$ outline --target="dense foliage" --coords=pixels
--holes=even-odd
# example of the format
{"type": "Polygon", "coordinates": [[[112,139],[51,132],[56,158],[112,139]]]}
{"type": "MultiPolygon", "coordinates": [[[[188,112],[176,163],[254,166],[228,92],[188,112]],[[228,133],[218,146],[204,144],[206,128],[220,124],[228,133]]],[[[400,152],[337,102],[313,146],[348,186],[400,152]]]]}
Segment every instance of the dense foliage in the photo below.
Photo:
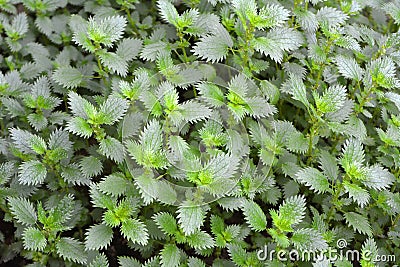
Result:
{"type": "Polygon", "coordinates": [[[7,266],[152,266],[178,267],[224,266],[388,266],[400,261],[400,80],[397,75],[400,62],[400,1],[368,0],[114,0],[0,0],[0,237],[0,261],[7,266]],[[326,253],[334,249],[333,257],[283,260],[276,256],[261,258],[259,251],[326,253]],[[360,257],[356,259],[336,256],[346,251],[359,251],[360,257]],[[380,259],[391,254],[390,263],[380,259]]]}

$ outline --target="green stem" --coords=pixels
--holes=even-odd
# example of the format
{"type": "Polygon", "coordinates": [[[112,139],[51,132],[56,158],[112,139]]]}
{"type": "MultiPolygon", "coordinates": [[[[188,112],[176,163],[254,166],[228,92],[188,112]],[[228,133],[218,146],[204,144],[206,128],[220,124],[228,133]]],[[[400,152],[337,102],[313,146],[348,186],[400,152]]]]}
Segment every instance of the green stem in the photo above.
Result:
{"type": "Polygon", "coordinates": [[[333,215],[335,210],[337,210],[336,204],[339,199],[343,186],[343,182],[342,184],[339,180],[337,186],[336,184],[336,189],[332,198],[332,202],[331,200],[332,205],[329,211],[328,211],[326,220],[328,224],[330,222],[331,218],[333,215]]]}
{"type": "Polygon", "coordinates": [[[180,47],[183,54],[184,60],[185,63],[189,61],[187,56],[185,44],[184,46],[184,36],[182,32],[178,29],[177,36],[178,34],[179,40],[179,47],[180,47]]]}
{"type": "Polygon", "coordinates": [[[370,100],[370,96],[373,92],[375,88],[374,84],[373,86],[366,91],[363,95],[359,104],[357,108],[357,110],[355,110],[355,115],[357,115],[363,111],[363,108],[366,103],[370,100]]]}

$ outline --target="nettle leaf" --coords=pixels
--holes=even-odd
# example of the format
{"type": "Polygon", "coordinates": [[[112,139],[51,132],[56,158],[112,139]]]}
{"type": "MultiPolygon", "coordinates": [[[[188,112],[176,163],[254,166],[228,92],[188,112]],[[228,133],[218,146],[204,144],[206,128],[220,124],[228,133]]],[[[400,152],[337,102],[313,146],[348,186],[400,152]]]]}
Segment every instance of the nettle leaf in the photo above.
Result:
{"type": "Polygon", "coordinates": [[[228,32],[221,24],[216,24],[211,33],[207,35],[201,37],[199,43],[198,41],[192,51],[195,55],[201,58],[211,62],[217,62],[222,60],[228,55],[229,49],[233,46],[233,42],[228,32]]]}
{"type": "Polygon", "coordinates": [[[54,71],[52,78],[59,84],[63,86],[68,89],[72,89],[78,87],[82,82],[84,77],[82,73],[76,68],[74,68],[70,66],[63,66],[54,71]]]}
{"type": "Polygon", "coordinates": [[[350,183],[346,181],[343,182],[345,190],[354,201],[358,203],[361,207],[364,207],[369,202],[370,198],[368,191],[355,184],[350,183]]]}
{"type": "Polygon", "coordinates": [[[81,264],[86,264],[87,260],[87,255],[85,252],[85,248],[83,243],[75,239],[68,237],[62,237],[61,239],[56,242],[56,248],[57,254],[66,260],[81,264]]]}
{"type": "Polygon", "coordinates": [[[231,259],[237,266],[246,266],[247,264],[247,254],[246,250],[242,248],[239,244],[228,244],[228,252],[231,259]]]}
{"type": "Polygon", "coordinates": [[[320,168],[322,169],[324,174],[331,180],[333,180],[337,179],[337,178],[339,171],[336,158],[331,154],[327,151],[324,150],[320,152],[319,159],[320,168]]]}
{"type": "Polygon", "coordinates": [[[359,66],[357,62],[354,58],[351,58],[340,55],[337,55],[335,59],[336,64],[338,68],[338,70],[344,77],[349,79],[353,79],[357,81],[361,81],[363,77],[364,73],[364,69],[359,66]]]}
{"type": "Polygon", "coordinates": [[[303,195],[296,195],[298,196],[293,196],[286,199],[279,207],[279,211],[271,210],[270,213],[273,220],[275,226],[279,229],[290,232],[293,231],[292,226],[299,224],[303,219],[305,215],[306,205],[306,201],[303,195]]]}
{"type": "Polygon", "coordinates": [[[89,267],[109,267],[109,263],[107,257],[102,253],[96,257],[88,266],[89,267]]]}
{"type": "Polygon", "coordinates": [[[24,225],[30,226],[35,224],[37,219],[37,214],[35,209],[33,205],[28,199],[14,197],[10,197],[7,199],[10,206],[11,213],[13,214],[18,222],[24,225]]]}
{"type": "Polygon", "coordinates": [[[149,237],[147,228],[146,227],[144,223],[136,219],[129,219],[127,220],[122,222],[121,231],[124,236],[129,240],[130,240],[135,243],[142,245],[146,245],[148,242],[149,237]]]}
{"type": "Polygon", "coordinates": [[[307,31],[314,32],[316,31],[319,25],[317,19],[316,20],[316,15],[312,12],[308,10],[298,9],[297,9],[292,12],[296,15],[297,20],[302,28],[307,31]]]}
{"type": "Polygon", "coordinates": [[[175,267],[179,266],[180,263],[181,253],[177,246],[173,244],[166,244],[163,249],[162,249],[160,254],[161,258],[161,266],[164,267],[175,267]]]}
{"type": "Polygon", "coordinates": [[[128,64],[126,60],[119,55],[115,53],[111,52],[107,52],[106,50],[103,50],[98,52],[98,54],[102,64],[115,73],[124,77],[127,75],[128,71],[128,64]]]}
{"type": "Polygon", "coordinates": [[[296,75],[290,75],[289,79],[284,83],[285,90],[287,87],[288,93],[292,95],[293,99],[297,100],[304,104],[307,108],[310,104],[307,98],[307,94],[306,87],[303,82],[301,78],[296,75]]]}
{"type": "Polygon", "coordinates": [[[204,220],[206,215],[205,208],[201,206],[195,205],[193,202],[193,205],[190,205],[190,201],[189,203],[184,203],[184,205],[179,206],[177,211],[178,215],[177,217],[179,222],[179,224],[185,234],[189,235],[200,229],[200,227],[204,224],[204,220]]]}
{"type": "Polygon", "coordinates": [[[296,178],[299,182],[304,184],[309,187],[313,190],[318,193],[330,192],[331,191],[329,182],[326,176],[318,170],[314,168],[310,167],[308,167],[301,170],[296,173],[296,178]]]}
{"type": "Polygon", "coordinates": [[[348,15],[347,15],[341,11],[335,8],[329,7],[321,7],[323,8],[319,9],[316,15],[317,19],[320,23],[325,25],[329,28],[333,28],[337,27],[342,24],[348,19],[348,15]]]}
{"type": "Polygon", "coordinates": [[[99,175],[102,171],[103,169],[103,165],[101,161],[97,158],[93,156],[88,156],[90,157],[85,157],[81,159],[79,163],[81,171],[85,177],[91,177],[99,175]]]}
{"type": "Polygon", "coordinates": [[[386,169],[378,165],[373,165],[375,166],[369,167],[367,169],[366,179],[362,181],[364,185],[370,188],[377,190],[383,190],[389,188],[395,181],[395,176],[386,169]]]}
{"type": "Polygon", "coordinates": [[[212,110],[204,105],[200,103],[192,101],[188,101],[186,102],[181,104],[180,107],[182,116],[185,121],[190,122],[196,122],[200,120],[202,120],[211,116],[212,112],[212,110]]]}
{"type": "Polygon", "coordinates": [[[85,99],[75,92],[71,91],[68,94],[68,99],[69,107],[73,115],[84,119],[88,119],[92,117],[97,113],[96,109],[89,101],[85,99]]]}
{"type": "Polygon", "coordinates": [[[197,258],[191,257],[189,257],[188,262],[188,267],[206,267],[205,263],[201,260],[197,258]]]}
{"type": "Polygon", "coordinates": [[[86,139],[92,136],[93,132],[94,132],[89,123],[84,119],[79,117],[75,117],[70,120],[69,121],[67,125],[67,130],[79,136],[86,138],[86,139]]]}
{"type": "Polygon", "coordinates": [[[327,249],[329,247],[327,243],[324,239],[322,235],[317,230],[310,228],[301,228],[303,229],[296,230],[293,234],[290,240],[291,240],[296,248],[297,249],[301,251],[323,251],[327,249]]]}
{"type": "Polygon", "coordinates": [[[121,58],[122,58],[126,61],[130,61],[136,57],[139,53],[142,47],[142,40],[133,38],[124,38],[118,45],[118,49],[117,47],[116,54],[121,58]]]}
{"type": "Polygon", "coordinates": [[[142,265],[138,260],[132,257],[122,256],[118,256],[118,263],[120,267],[141,267],[142,265]]]}
{"type": "Polygon", "coordinates": [[[344,86],[338,85],[333,85],[335,86],[331,86],[323,92],[322,96],[320,96],[316,94],[314,94],[315,102],[317,109],[323,113],[334,112],[338,111],[340,109],[344,106],[346,99],[346,89],[344,86]]]}
{"type": "Polygon", "coordinates": [[[109,194],[113,196],[120,196],[124,194],[128,188],[129,184],[128,180],[125,177],[122,173],[113,173],[102,179],[102,180],[98,185],[99,190],[103,192],[104,193],[109,194]]]}
{"type": "Polygon", "coordinates": [[[303,37],[301,33],[297,31],[290,28],[275,28],[267,32],[265,36],[257,37],[252,41],[255,48],[258,52],[262,53],[266,56],[270,56],[274,61],[280,63],[283,59],[283,55],[285,51],[290,51],[294,50],[298,48],[302,45],[303,41],[303,37]]]}
{"type": "Polygon", "coordinates": [[[179,14],[173,4],[166,0],[159,0],[157,4],[162,17],[164,21],[168,22],[174,25],[176,25],[176,23],[179,17],[179,14]]]}
{"type": "Polygon", "coordinates": [[[12,128],[10,131],[11,137],[13,141],[16,146],[21,152],[30,154],[33,153],[42,154],[46,151],[47,147],[45,142],[42,138],[27,131],[16,128],[12,128]]]}
{"type": "Polygon", "coordinates": [[[108,137],[100,141],[100,145],[99,147],[101,152],[107,157],[113,160],[118,163],[121,163],[124,159],[125,152],[125,148],[124,147],[120,141],[112,137],[108,136],[108,137]]]}
{"type": "Polygon", "coordinates": [[[352,173],[356,172],[356,174],[361,174],[360,171],[364,162],[364,151],[361,142],[355,139],[350,139],[345,142],[342,152],[342,156],[340,160],[340,162],[346,173],[352,173]]]}
{"type": "Polygon", "coordinates": [[[367,218],[360,214],[353,212],[347,212],[343,214],[345,215],[344,216],[348,225],[352,227],[353,227],[353,229],[361,234],[365,234],[369,236],[373,235],[370,224],[367,218]]]}
{"type": "Polygon", "coordinates": [[[211,236],[207,233],[202,231],[196,231],[196,232],[187,236],[186,237],[186,241],[189,245],[195,249],[206,249],[211,248],[215,246],[215,242],[211,236]]]}
{"type": "Polygon", "coordinates": [[[125,114],[129,106],[129,105],[128,101],[119,97],[112,95],[107,98],[107,99],[100,107],[99,112],[101,119],[101,123],[104,124],[111,125],[119,121],[125,114]]]}
{"type": "Polygon", "coordinates": [[[153,217],[153,219],[160,229],[166,234],[172,236],[178,233],[178,229],[175,217],[174,218],[171,214],[164,212],[160,212],[162,213],[155,214],[153,217]]]}
{"type": "Polygon", "coordinates": [[[245,218],[248,223],[253,230],[258,231],[262,231],[266,229],[267,223],[266,217],[264,213],[258,204],[253,201],[249,200],[247,201],[243,201],[242,203],[242,207],[245,218]]]}
{"type": "Polygon", "coordinates": [[[88,22],[87,29],[88,36],[91,40],[95,42],[100,43],[108,47],[112,47],[113,43],[121,38],[123,34],[127,21],[125,17],[119,15],[115,16],[107,17],[101,20],[96,17],[91,17],[88,22]]]}
{"type": "Polygon", "coordinates": [[[400,24],[400,5],[399,1],[390,1],[392,2],[385,3],[383,4],[382,9],[393,18],[395,23],[398,24],[400,24]]]}
{"type": "Polygon", "coordinates": [[[45,235],[38,229],[33,227],[29,227],[24,230],[24,231],[22,235],[23,237],[23,245],[25,249],[36,251],[43,251],[47,244],[47,241],[45,235]]]}
{"type": "Polygon", "coordinates": [[[260,9],[258,15],[254,16],[252,16],[249,18],[254,26],[260,29],[265,28],[270,28],[278,26],[280,26],[285,23],[288,19],[290,14],[290,12],[281,6],[279,5],[271,4],[267,4],[266,6],[260,9]]]}
{"type": "Polygon", "coordinates": [[[45,165],[41,162],[37,160],[33,160],[22,163],[19,168],[20,170],[18,175],[20,183],[26,185],[37,185],[43,183],[46,178],[47,174],[47,169],[45,165]]]}
{"type": "Polygon", "coordinates": [[[110,244],[113,237],[113,232],[112,228],[106,225],[102,224],[98,224],[90,227],[90,229],[86,232],[85,247],[88,250],[96,250],[100,249],[107,248],[109,244],[110,244]]]}

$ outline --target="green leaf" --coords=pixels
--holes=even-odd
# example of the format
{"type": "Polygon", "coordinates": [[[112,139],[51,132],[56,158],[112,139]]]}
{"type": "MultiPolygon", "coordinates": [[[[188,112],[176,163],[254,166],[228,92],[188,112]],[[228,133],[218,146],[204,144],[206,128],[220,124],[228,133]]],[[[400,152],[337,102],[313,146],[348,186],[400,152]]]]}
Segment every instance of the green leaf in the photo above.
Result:
{"type": "Polygon", "coordinates": [[[205,101],[215,107],[219,107],[223,105],[224,103],[225,98],[223,93],[221,89],[216,85],[212,83],[205,82],[201,82],[196,85],[196,89],[198,90],[200,95],[203,96],[205,101]]]}
{"type": "Polygon", "coordinates": [[[366,173],[366,179],[362,181],[363,184],[368,187],[377,190],[383,190],[389,188],[395,181],[395,176],[386,169],[378,165],[373,165],[375,166],[368,167],[366,173]]]}
{"type": "Polygon", "coordinates": [[[165,0],[159,0],[157,4],[159,10],[164,21],[172,24],[175,25],[179,17],[179,15],[175,7],[169,1],[165,0]]]}
{"type": "Polygon", "coordinates": [[[315,102],[317,109],[323,113],[334,112],[338,111],[340,109],[344,106],[346,99],[346,89],[344,86],[338,85],[334,85],[325,90],[321,97],[320,95],[314,94],[315,102]]]}
{"type": "Polygon", "coordinates": [[[102,179],[102,180],[98,185],[99,190],[106,194],[109,194],[116,197],[123,195],[126,191],[128,189],[129,183],[128,181],[122,173],[112,173],[106,177],[102,179]]]}
{"type": "Polygon", "coordinates": [[[324,174],[331,180],[336,180],[338,176],[339,170],[336,158],[327,151],[323,150],[320,152],[319,159],[320,167],[323,171],[324,174]]]}
{"type": "Polygon", "coordinates": [[[37,114],[33,113],[34,114],[29,114],[27,118],[29,122],[29,123],[35,130],[40,131],[44,129],[48,124],[47,118],[41,114],[37,114]]]}
{"type": "Polygon", "coordinates": [[[10,26],[8,23],[4,25],[4,27],[6,31],[8,36],[17,35],[15,36],[21,37],[27,32],[29,28],[28,21],[26,13],[22,12],[20,13],[14,17],[10,26]]]}
{"type": "Polygon", "coordinates": [[[119,97],[112,95],[107,98],[107,100],[100,106],[99,115],[101,118],[101,123],[104,124],[111,125],[120,120],[125,114],[129,106],[129,105],[128,101],[119,97]]]}
{"type": "Polygon", "coordinates": [[[303,229],[296,230],[291,238],[291,240],[296,248],[297,249],[301,251],[323,251],[325,250],[329,247],[327,243],[324,239],[322,235],[317,230],[309,228],[301,228],[303,229]]]}
{"type": "Polygon", "coordinates": [[[395,23],[399,25],[400,23],[400,2],[398,1],[392,1],[383,4],[382,9],[393,18],[395,23]]]}
{"type": "Polygon", "coordinates": [[[350,194],[348,195],[363,208],[369,202],[370,198],[368,191],[355,184],[350,183],[346,181],[344,181],[343,183],[346,192],[350,194]]]}
{"type": "Polygon", "coordinates": [[[340,162],[345,171],[351,175],[361,180],[365,179],[365,175],[362,168],[364,160],[364,152],[363,147],[360,141],[355,139],[350,139],[346,141],[342,150],[342,156],[340,162]]]}
{"type": "Polygon", "coordinates": [[[90,229],[86,232],[85,247],[88,250],[96,250],[103,249],[107,248],[109,244],[110,244],[113,237],[113,232],[112,228],[106,225],[102,224],[98,224],[91,226],[90,229]]]}
{"type": "Polygon", "coordinates": [[[84,119],[88,119],[93,117],[97,112],[96,109],[90,102],[83,98],[78,94],[72,91],[68,93],[68,99],[69,107],[73,115],[84,119]]]}
{"type": "Polygon", "coordinates": [[[117,16],[113,16],[107,17],[103,19],[97,19],[97,17],[93,17],[89,18],[87,29],[88,37],[95,42],[100,43],[108,47],[112,47],[113,43],[121,38],[122,38],[127,21],[126,21],[125,17],[119,15],[117,16]]]}
{"type": "Polygon", "coordinates": [[[229,49],[233,46],[233,42],[228,32],[221,24],[217,24],[213,30],[212,33],[201,37],[199,42],[197,42],[195,46],[192,50],[193,54],[197,56],[208,61],[215,62],[221,61],[227,56],[229,49]]]}
{"type": "Polygon", "coordinates": [[[47,242],[46,238],[42,232],[38,229],[33,227],[29,227],[24,230],[24,231],[22,235],[23,237],[23,245],[25,249],[36,251],[43,251],[47,244],[47,242]]]}
{"type": "Polygon", "coordinates": [[[301,33],[293,29],[289,28],[275,28],[267,32],[265,36],[258,37],[252,40],[254,46],[257,51],[262,53],[266,56],[270,56],[273,61],[280,63],[283,59],[283,55],[285,51],[290,51],[294,50],[298,48],[302,45],[303,41],[303,37],[301,33]]]}
{"type": "Polygon", "coordinates": [[[19,175],[18,173],[19,181],[20,183],[26,185],[37,185],[43,183],[47,175],[47,170],[45,165],[41,162],[37,160],[33,160],[22,163],[19,168],[19,175]]]}
{"type": "Polygon", "coordinates": [[[11,137],[14,143],[19,150],[24,153],[29,153],[29,154],[33,153],[42,154],[46,151],[47,147],[45,142],[42,138],[27,131],[18,129],[19,128],[12,128],[10,131],[11,137]]]}
{"type": "Polygon", "coordinates": [[[267,4],[267,5],[259,10],[259,14],[255,16],[252,16],[249,18],[252,24],[257,28],[261,29],[266,28],[270,28],[278,26],[281,26],[288,20],[290,12],[281,6],[280,5],[272,4],[267,4]]]}
{"type": "Polygon", "coordinates": [[[107,257],[102,253],[96,257],[93,261],[91,261],[88,267],[109,267],[109,265],[107,257]]]}
{"type": "Polygon", "coordinates": [[[253,201],[249,200],[245,201],[243,201],[242,204],[243,213],[247,222],[254,231],[261,231],[265,230],[267,226],[267,222],[266,217],[264,213],[258,204],[253,201]]]}
{"type": "Polygon", "coordinates": [[[126,60],[119,55],[115,53],[111,52],[107,52],[106,50],[102,50],[98,52],[98,54],[102,64],[115,73],[116,73],[121,76],[124,77],[127,75],[128,71],[128,65],[126,60]]]}
{"type": "Polygon", "coordinates": [[[99,147],[101,152],[107,157],[113,160],[118,163],[121,163],[124,159],[125,154],[125,150],[124,147],[120,141],[112,137],[108,136],[108,137],[100,141],[100,145],[99,147]]]}
{"type": "Polygon", "coordinates": [[[82,83],[84,75],[77,69],[70,66],[63,66],[54,71],[52,78],[59,84],[63,86],[68,89],[72,89],[77,87],[82,83]]]}
{"type": "Polygon", "coordinates": [[[206,267],[205,263],[201,260],[197,258],[191,257],[189,257],[188,262],[188,267],[206,267]]]}
{"type": "Polygon", "coordinates": [[[180,105],[181,113],[183,117],[184,120],[188,122],[198,122],[196,121],[203,120],[211,116],[211,109],[204,105],[200,103],[192,101],[188,101],[180,105]]]}
{"type": "Polygon", "coordinates": [[[126,61],[130,61],[136,57],[139,53],[142,47],[142,40],[133,38],[125,38],[120,42],[116,51],[116,54],[121,58],[122,58],[126,61]]]}
{"type": "Polygon", "coordinates": [[[361,234],[365,234],[369,236],[373,235],[368,219],[362,215],[354,212],[347,212],[343,214],[345,215],[344,216],[348,225],[353,227],[353,229],[361,234]]]}
{"type": "Polygon", "coordinates": [[[339,55],[335,57],[335,62],[338,68],[338,70],[344,77],[349,79],[353,79],[357,81],[361,81],[363,77],[364,73],[364,71],[358,64],[354,58],[351,58],[340,55],[339,55]]]}
{"type": "Polygon", "coordinates": [[[246,250],[241,247],[237,244],[228,244],[228,252],[231,259],[236,265],[242,267],[247,266],[247,255],[246,250]]]}
{"type": "Polygon", "coordinates": [[[161,256],[161,266],[164,267],[175,267],[179,266],[181,254],[177,246],[173,244],[165,244],[163,249],[162,249],[160,254],[161,256]]]}
{"type": "Polygon", "coordinates": [[[57,254],[63,258],[63,259],[77,263],[84,264],[86,264],[87,260],[87,255],[85,252],[85,248],[83,243],[75,239],[68,237],[62,237],[61,239],[56,242],[56,248],[57,254]]]}
{"type": "Polygon", "coordinates": [[[84,119],[79,117],[75,117],[70,120],[67,125],[67,130],[77,135],[87,139],[92,136],[93,132],[93,130],[88,122],[84,119]]]}
{"type": "Polygon", "coordinates": [[[184,203],[184,205],[179,206],[177,211],[178,215],[177,217],[179,222],[179,224],[184,233],[187,235],[193,234],[195,232],[200,229],[204,222],[204,219],[206,215],[205,208],[194,204],[190,206],[190,202],[186,203],[184,203]]]}
{"type": "Polygon", "coordinates": [[[129,240],[130,240],[135,243],[142,245],[146,245],[148,242],[148,238],[149,238],[147,229],[145,225],[140,221],[136,219],[129,219],[123,222],[122,221],[121,231],[124,236],[129,240]]]}
{"type": "Polygon", "coordinates": [[[296,178],[299,182],[304,184],[309,187],[316,192],[321,194],[328,191],[329,192],[331,191],[329,186],[330,186],[329,182],[326,176],[318,170],[314,168],[310,167],[308,167],[301,170],[296,173],[296,178]]]}
{"type": "Polygon", "coordinates": [[[140,267],[142,266],[140,262],[136,259],[132,257],[122,256],[118,256],[118,261],[119,267],[140,267]]]}
{"type": "Polygon", "coordinates": [[[160,229],[166,234],[172,236],[179,232],[178,229],[177,225],[176,220],[171,214],[165,212],[161,212],[159,213],[154,215],[153,218],[153,219],[160,229]]]}
{"type": "Polygon", "coordinates": [[[186,240],[189,245],[195,249],[204,249],[211,248],[215,246],[215,242],[211,236],[207,233],[202,231],[196,231],[196,232],[187,236],[186,235],[186,240]]]}
{"type": "Polygon", "coordinates": [[[375,259],[379,259],[379,253],[377,245],[374,239],[373,238],[369,238],[363,243],[361,253],[362,257],[363,255],[363,260],[367,260],[367,258],[369,258],[368,262],[373,263],[377,262],[375,260],[375,259]]]}
{"type": "Polygon", "coordinates": [[[89,156],[81,159],[79,163],[81,171],[85,177],[91,177],[99,175],[102,172],[103,168],[102,162],[97,158],[93,156],[89,156]]]}
{"type": "Polygon", "coordinates": [[[311,106],[307,98],[307,93],[306,88],[301,78],[295,75],[290,75],[289,79],[285,82],[285,88],[288,88],[288,93],[290,93],[291,94],[293,99],[297,100],[304,104],[307,107],[311,106]]]}
{"type": "Polygon", "coordinates": [[[342,24],[348,19],[348,15],[347,15],[341,11],[335,8],[329,7],[323,7],[318,10],[318,11],[316,15],[317,19],[321,24],[325,25],[329,28],[333,28],[337,27],[342,24]]]}
{"type": "Polygon", "coordinates": [[[18,222],[24,225],[30,226],[35,224],[37,219],[37,215],[34,207],[31,202],[27,199],[14,197],[9,197],[8,200],[10,207],[11,212],[15,217],[18,222]]]}

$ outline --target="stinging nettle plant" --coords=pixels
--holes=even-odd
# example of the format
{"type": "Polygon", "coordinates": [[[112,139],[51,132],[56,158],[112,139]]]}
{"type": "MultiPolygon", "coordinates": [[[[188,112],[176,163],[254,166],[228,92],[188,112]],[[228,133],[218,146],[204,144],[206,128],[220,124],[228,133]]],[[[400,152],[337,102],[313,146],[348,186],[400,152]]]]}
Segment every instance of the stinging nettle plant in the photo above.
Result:
{"type": "Polygon", "coordinates": [[[393,265],[400,261],[400,90],[399,70],[400,62],[400,1],[366,0],[181,0],[138,1],[134,0],[0,0],[0,254],[0,263],[9,266],[159,266],[167,267],[236,266],[358,266],[367,267],[393,265]],[[288,254],[292,251],[326,257],[310,257],[291,260],[259,255],[265,249],[288,254]],[[339,257],[358,250],[358,258],[339,257]],[[329,259],[327,251],[335,251],[329,259]]]}

